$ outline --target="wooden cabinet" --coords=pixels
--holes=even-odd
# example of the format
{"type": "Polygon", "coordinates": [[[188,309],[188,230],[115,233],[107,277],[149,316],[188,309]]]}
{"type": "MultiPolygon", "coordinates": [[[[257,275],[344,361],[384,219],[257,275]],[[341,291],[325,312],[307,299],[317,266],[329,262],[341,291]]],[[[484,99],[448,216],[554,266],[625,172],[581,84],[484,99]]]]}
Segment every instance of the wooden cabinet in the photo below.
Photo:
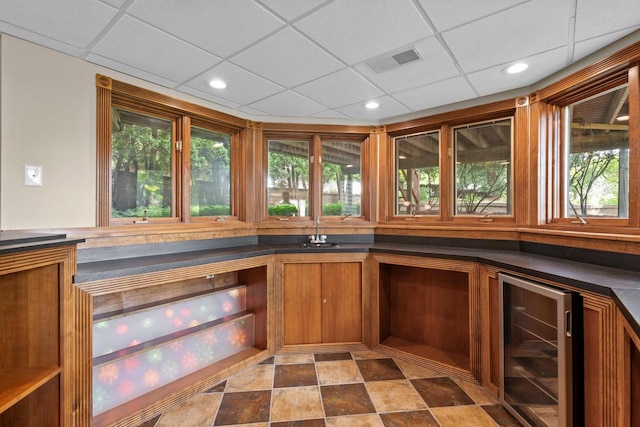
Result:
{"type": "Polygon", "coordinates": [[[362,293],[361,284],[362,270],[361,263],[355,262],[343,263],[284,264],[284,345],[350,342],[362,342],[362,293]]]}
{"type": "Polygon", "coordinates": [[[408,256],[375,254],[374,259],[374,289],[372,303],[372,333],[380,346],[380,350],[397,357],[404,357],[412,361],[467,380],[477,381],[480,373],[479,322],[479,304],[478,263],[408,256]]]}
{"type": "Polygon", "coordinates": [[[618,309],[618,379],[618,399],[621,404],[621,411],[618,425],[621,427],[640,427],[640,338],[627,321],[622,313],[618,309]]]}
{"type": "Polygon", "coordinates": [[[337,259],[333,256],[287,256],[280,259],[281,282],[283,310],[282,345],[345,343],[363,343],[363,283],[362,278],[363,256],[358,255],[350,261],[343,256],[337,259]],[[318,262],[319,258],[325,262],[318,262]]]}
{"type": "Polygon", "coordinates": [[[81,357],[76,360],[75,341],[77,337],[74,322],[74,291],[72,279],[76,266],[76,244],[65,243],[60,246],[0,255],[0,323],[2,330],[0,337],[0,426],[14,427],[32,425],[60,426],[89,425],[88,412],[83,400],[88,395],[82,393],[83,385],[77,382],[79,361],[81,357]]]}
{"type": "Polygon", "coordinates": [[[77,284],[91,299],[93,368],[93,426],[123,426],[138,425],[163,412],[173,405],[209,388],[239,370],[260,362],[273,354],[269,308],[272,256],[250,258],[171,269],[77,284]]]}
{"type": "Polygon", "coordinates": [[[618,412],[615,392],[618,380],[616,372],[616,311],[614,301],[610,298],[585,292],[575,288],[535,277],[529,276],[490,266],[483,265],[480,274],[482,308],[481,312],[482,330],[481,336],[482,346],[482,384],[497,394],[499,389],[500,371],[499,361],[500,355],[500,347],[498,325],[499,320],[498,273],[504,272],[549,285],[561,289],[578,292],[582,298],[583,346],[583,364],[582,371],[579,375],[583,382],[584,413],[579,416],[584,422],[585,427],[615,426],[618,412]]]}

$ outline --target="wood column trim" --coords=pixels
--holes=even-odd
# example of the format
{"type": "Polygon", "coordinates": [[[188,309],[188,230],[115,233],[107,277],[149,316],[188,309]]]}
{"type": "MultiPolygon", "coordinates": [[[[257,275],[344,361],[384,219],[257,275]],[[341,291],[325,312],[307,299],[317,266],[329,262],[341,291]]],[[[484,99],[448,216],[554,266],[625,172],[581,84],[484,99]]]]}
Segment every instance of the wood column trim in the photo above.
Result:
{"type": "Polygon", "coordinates": [[[97,102],[96,115],[96,167],[97,181],[96,196],[96,227],[106,227],[110,225],[111,178],[111,154],[112,146],[111,135],[112,111],[111,96],[112,82],[111,78],[97,74],[96,77],[97,102]]]}

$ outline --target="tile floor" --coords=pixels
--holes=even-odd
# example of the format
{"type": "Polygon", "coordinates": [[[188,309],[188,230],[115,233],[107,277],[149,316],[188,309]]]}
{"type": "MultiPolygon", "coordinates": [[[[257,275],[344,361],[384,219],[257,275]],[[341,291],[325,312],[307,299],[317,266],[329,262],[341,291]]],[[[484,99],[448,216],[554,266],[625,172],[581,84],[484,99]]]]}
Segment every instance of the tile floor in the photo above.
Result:
{"type": "Polygon", "coordinates": [[[480,386],[441,375],[434,371],[371,351],[325,354],[290,354],[278,355],[260,364],[233,375],[223,382],[140,426],[145,427],[194,427],[231,426],[272,427],[361,426],[400,427],[408,426],[445,427],[521,426],[518,422],[499,405],[496,399],[480,386]]]}

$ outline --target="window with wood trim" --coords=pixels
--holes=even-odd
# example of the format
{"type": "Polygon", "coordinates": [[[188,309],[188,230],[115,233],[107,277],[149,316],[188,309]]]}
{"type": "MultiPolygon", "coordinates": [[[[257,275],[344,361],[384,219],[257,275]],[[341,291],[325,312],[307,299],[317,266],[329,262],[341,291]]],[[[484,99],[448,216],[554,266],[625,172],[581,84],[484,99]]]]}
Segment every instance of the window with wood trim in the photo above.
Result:
{"type": "Polygon", "coordinates": [[[558,135],[551,140],[552,149],[548,161],[555,178],[548,199],[551,208],[548,222],[563,225],[571,224],[583,228],[636,227],[640,226],[640,142],[639,137],[640,115],[640,91],[637,65],[616,70],[583,80],[571,79],[573,86],[542,100],[548,103],[546,120],[553,125],[551,135],[558,135]]]}
{"type": "Polygon", "coordinates": [[[577,218],[580,222],[586,218],[629,218],[629,124],[628,85],[625,84],[571,104],[564,108],[564,119],[565,143],[561,154],[562,158],[564,204],[562,214],[563,218],[577,218]]]}
{"type": "Polygon", "coordinates": [[[431,131],[395,138],[394,145],[396,172],[396,192],[395,215],[419,215],[440,216],[440,131],[431,131]]]}
{"type": "Polygon", "coordinates": [[[514,150],[517,134],[514,124],[527,112],[508,101],[502,101],[480,107],[474,107],[416,121],[410,122],[414,127],[392,129],[390,155],[394,159],[393,182],[394,191],[389,198],[389,206],[393,206],[392,219],[416,221],[425,223],[450,222],[470,224],[489,223],[514,224],[519,211],[513,202],[517,187],[512,164],[524,161],[514,150]]]}
{"type": "Polygon", "coordinates": [[[265,134],[267,180],[266,181],[267,218],[276,218],[315,217],[320,216],[349,218],[362,216],[362,164],[363,144],[366,140],[366,136],[331,134],[327,135],[313,134],[282,134],[265,134]]]}
{"type": "Polygon", "coordinates": [[[513,126],[511,117],[493,121],[462,126],[454,128],[455,184],[455,215],[512,215],[512,176],[511,169],[512,160],[513,126]]]}
{"type": "Polygon", "coordinates": [[[97,142],[98,197],[97,226],[122,224],[164,222],[207,222],[237,217],[233,172],[239,157],[232,155],[239,143],[239,135],[246,121],[199,106],[109,79],[98,75],[97,142]]]}

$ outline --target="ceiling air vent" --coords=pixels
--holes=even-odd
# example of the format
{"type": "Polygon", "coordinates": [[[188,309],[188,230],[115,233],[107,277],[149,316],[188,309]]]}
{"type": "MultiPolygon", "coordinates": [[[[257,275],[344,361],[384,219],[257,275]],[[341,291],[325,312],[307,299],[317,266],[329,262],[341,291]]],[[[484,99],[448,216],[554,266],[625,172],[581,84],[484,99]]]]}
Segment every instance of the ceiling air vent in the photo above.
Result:
{"type": "Polygon", "coordinates": [[[411,47],[411,48],[398,51],[389,52],[372,59],[367,62],[378,74],[398,67],[402,65],[422,59],[420,54],[415,47],[411,47]]]}

